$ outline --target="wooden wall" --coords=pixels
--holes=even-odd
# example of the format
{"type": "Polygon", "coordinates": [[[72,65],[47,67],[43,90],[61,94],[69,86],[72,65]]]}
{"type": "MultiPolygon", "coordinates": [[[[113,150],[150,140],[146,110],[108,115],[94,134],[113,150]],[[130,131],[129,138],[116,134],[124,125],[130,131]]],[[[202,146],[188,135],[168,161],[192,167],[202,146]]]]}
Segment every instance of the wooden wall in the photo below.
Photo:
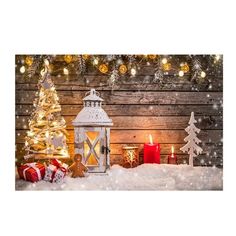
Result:
{"type": "MultiPolygon", "coordinates": [[[[178,149],[185,144],[183,140],[188,134],[183,130],[187,127],[191,111],[195,111],[195,116],[198,121],[197,127],[202,129],[198,137],[203,141],[202,145],[204,153],[194,160],[194,165],[215,165],[221,167],[223,166],[223,97],[223,74],[217,76],[212,73],[208,72],[207,80],[197,84],[190,82],[187,75],[183,78],[173,75],[166,76],[162,85],[153,82],[154,67],[143,65],[135,78],[131,78],[127,76],[122,77],[113,90],[107,85],[108,76],[95,72],[87,72],[84,76],[72,74],[68,76],[60,75],[52,75],[54,80],[62,108],[62,114],[67,122],[67,128],[69,132],[69,143],[70,153],[73,154],[73,141],[74,137],[73,128],[71,122],[82,108],[82,99],[87,91],[91,88],[94,88],[100,92],[101,97],[105,100],[103,107],[113,121],[114,125],[111,131],[111,164],[120,163],[122,146],[125,144],[137,144],[140,148],[140,158],[142,161],[142,153],[143,143],[148,142],[148,135],[152,134],[155,141],[161,142],[161,153],[162,163],[166,163],[168,154],[170,153],[171,145],[174,145],[180,163],[187,162],[187,156],[178,149]]],[[[28,120],[33,108],[32,104],[37,90],[37,76],[30,79],[26,79],[17,68],[16,73],[16,159],[21,159],[24,154],[22,150],[25,135],[28,128],[28,120]]]]}

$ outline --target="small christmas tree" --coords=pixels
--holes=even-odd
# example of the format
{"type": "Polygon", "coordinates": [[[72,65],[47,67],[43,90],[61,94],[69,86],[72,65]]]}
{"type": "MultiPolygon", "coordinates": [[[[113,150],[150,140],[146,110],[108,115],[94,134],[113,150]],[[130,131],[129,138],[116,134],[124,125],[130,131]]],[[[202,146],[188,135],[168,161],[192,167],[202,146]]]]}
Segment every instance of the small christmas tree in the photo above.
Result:
{"type": "Polygon", "coordinates": [[[189,154],[189,165],[193,166],[193,157],[195,157],[202,153],[203,149],[196,144],[198,144],[202,141],[201,140],[197,138],[196,133],[200,133],[200,129],[196,128],[197,127],[193,124],[197,122],[194,117],[194,112],[191,112],[191,116],[189,121],[188,123],[189,125],[185,130],[189,135],[183,140],[188,143],[180,149],[181,151],[186,152],[189,154]]]}
{"type": "Polygon", "coordinates": [[[40,74],[40,78],[38,84],[39,92],[37,97],[34,102],[34,110],[29,121],[29,130],[25,139],[25,149],[27,152],[26,158],[34,157],[35,158],[52,158],[69,157],[67,144],[66,143],[66,138],[67,134],[66,127],[66,123],[64,119],[60,114],[61,108],[55,87],[49,73],[49,62],[46,58],[44,61],[44,69],[41,70],[40,74]]]}

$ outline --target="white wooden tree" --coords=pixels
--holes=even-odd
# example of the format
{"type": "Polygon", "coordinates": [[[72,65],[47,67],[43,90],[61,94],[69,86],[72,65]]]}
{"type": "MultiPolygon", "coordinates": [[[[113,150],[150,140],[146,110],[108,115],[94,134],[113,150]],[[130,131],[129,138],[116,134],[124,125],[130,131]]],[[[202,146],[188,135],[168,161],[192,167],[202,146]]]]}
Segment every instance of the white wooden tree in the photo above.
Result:
{"type": "Polygon", "coordinates": [[[194,112],[191,112],[191,116],[189,121],[188,123],[189,125],[185,130],[189,135],[183,140],[188,143],[180,149],[181,151],[186,152],[189,154],[189,165],[193,166],[193,158],[197,156],[203,152],[201,151],[203,151],[201,147],[196,144],[198,144],[202,141],[196,137],[198,136],[195,134],[200,132],[200,130],[193,124],[197,122],[194,117],[194,112]]]}

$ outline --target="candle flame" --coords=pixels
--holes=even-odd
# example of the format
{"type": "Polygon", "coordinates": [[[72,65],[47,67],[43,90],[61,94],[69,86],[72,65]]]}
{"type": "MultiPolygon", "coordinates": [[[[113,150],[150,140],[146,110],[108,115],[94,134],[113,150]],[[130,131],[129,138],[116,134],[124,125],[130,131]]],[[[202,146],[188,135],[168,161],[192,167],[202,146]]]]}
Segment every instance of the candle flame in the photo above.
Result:
{"type": "Polygon", "coordinates": [[[171,157],[174,157],[174,146],[172,146],[171,149],[171,157]]]}
{"type": "Polygon", "coordinates": [[[150,145],[151,144],[153,144],[153,139],[151,134],[149,134],[150,145]]]}

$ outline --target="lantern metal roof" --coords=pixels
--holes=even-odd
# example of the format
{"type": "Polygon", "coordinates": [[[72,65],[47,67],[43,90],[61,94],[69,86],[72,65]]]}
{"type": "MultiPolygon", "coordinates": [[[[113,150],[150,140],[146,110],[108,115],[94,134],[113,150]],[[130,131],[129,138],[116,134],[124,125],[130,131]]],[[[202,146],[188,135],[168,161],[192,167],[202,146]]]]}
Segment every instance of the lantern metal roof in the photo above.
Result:
{"type": "Polygon", "coordinates": [[[104,101],[100,96],[99,98],[99,94],[95,89],[92,89],[84,95],[88,95],[83,99],[84,106],[83,108],[72,122],[73,126],[111,126],[113,125],[112,121],[108,116],[101,106],[102,101],[104,101]]]}

